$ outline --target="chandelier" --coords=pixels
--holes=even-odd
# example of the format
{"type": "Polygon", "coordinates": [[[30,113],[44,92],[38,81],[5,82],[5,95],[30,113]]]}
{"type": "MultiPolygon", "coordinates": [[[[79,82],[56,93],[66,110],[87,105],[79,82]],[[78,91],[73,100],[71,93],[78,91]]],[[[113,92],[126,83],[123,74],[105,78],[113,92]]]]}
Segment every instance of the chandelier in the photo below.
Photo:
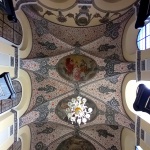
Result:
{"type": "Polygon", "coordinates": [[[71,101],[68,102],[68,108],[66,108],[66,112],[68,119],[73,123],[71,124],[76,123],[79,125],[82,123],[86,124],[87,120],[90,120],[90,116],[93,110],[92,108],[87,108],[89,107],[85,106],[85,104],[87,101],[87,99],[85,98],[81,98],[83,97],[79,96],[76,98],[72,98],[71,101]]]}

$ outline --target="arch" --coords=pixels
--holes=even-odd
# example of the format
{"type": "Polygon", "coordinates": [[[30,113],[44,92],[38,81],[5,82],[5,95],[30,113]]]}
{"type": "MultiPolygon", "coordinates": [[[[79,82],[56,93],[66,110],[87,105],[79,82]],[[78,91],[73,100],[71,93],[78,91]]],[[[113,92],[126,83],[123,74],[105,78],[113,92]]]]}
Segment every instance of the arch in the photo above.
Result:
{"type": "Polygon", "coordinates": [[[149,43],[150,39],[150,22],[148,23],[142,28],[140,30],[137,37],[137,45],[139,50],[145,50],[150,49],[150,41],[149,43]]]}
{"type": "Polygon", "coordinates": [[[67,149],[71,150],[72,149],[79,149],[84,148],[85,149],[89,148],[91,150],[96,150],[93,144],[87,140],[82,137],[78,136],[72,136],[74,137],[69,137],[69,138],[61,142],[58,146],[56,150],[67,149]]]}
{"type": "Polygon", "coordinates": [[[22,95],[20,103],[15,107],[14,108],[18,113],[18,118],[19,118],[24,114],[28,107],[30,102],[31,94],[32,90],[31,89],[31,80],[27,72],[23,70],[19,69],[19,77],[16,79],[21,83],[22,87],[22,95]]]}
{"type": "Polygon", "coordinates": [[[99,5],[99,8],[106,11],[110,11],[110,9],[112,13],[113,12],[118,11],[118,12],[128,8],[132,6],[136,1],[136,0],[125,1],[119,0],[105,0],[99,1],[101,0],[95,0],[93,3],[98,7],[99,5]]]}
{"type": "MultiPolygon", "coordinates": [[[[135,29],[135,24],[136,18],[134,14],[129,20],[125,27],[123,36],[122,41],[122,46],[123,54],[124,58],[128,61],[135,61],[136,59],[136,53],[138,49],[137,44],[137,38],[139,30],[135,29]]],[[[150,48],[145,51],[141,51],[141,58],[142,60],[147,59],[149,58],[150,54],[150,48]]]]}
{"type": "Polygon", "coordinates": [[[134,121],[135,121],[135,114],[139,115],[142,119],[149,123],[150,123],[150,115],[146,114],[148,113],[142,112],[138,112],[134,111],[133,106],[134,100],[135,102],[136,94],[136,89],[139,83],[140,85],[141,81],[142,83],[146,83],[146,81],[149,81],[150,83],[150,79],[149,75],[150,71],[143,71],[141,74],[141,80],[140,82],[136,82],[136,77],[135,73],[131,73],[127,74],[123,82],[122,87],[122,92],[123,104],[126,112],[130,118],[134,121]]]}
{"type": "Polygon", "coordinates": [[[126,25],[123,36],[122,42],[122,46],[124,58],[128,61],[134,61],[136,57],[136,53],[137,49],[136,40],[138,34],[138,30],[136,30],[134,26],[135,24],[135,15],[133,15],[130,19],[126,25]]]}
{"type": "Polygon", "coordinates": [[[31,134],[29,126],[25,126],[19,129],[18,137],[21,139],[22,146],[22,150],[30,150],[31,135],[31,134]]]}
{"type": "Polygon", "coordinates": [[[122,130],[121,137],[121,142],[122,150],[131,150],[135,149],[135,139],[136,141],[135,137],[135,133],[129,129],[125,128],[122,130]]]}
{"type": "Polygon", "coordinates": [[[12,46],[12,44],[19,45],[21,43],[22,39],[22,31],[21,26],[19,21],[18,21],[15,23],[10,22],[8,19],[6,14],[2,11],[0,11],[0,20],[1,24],[0,29],[1,33],[0,31],[0,36],[3,38],[0,38],[5,40],[3,41],[8,41],[6,42],[11,43],[12,46]]]}
{"type": "Polygon", "coordinates": [[[19,46],[20,53],[18,54],[20,54],[20,58],[26,58],[29,54],[32,48],[32,33],[31,29],[30,24],[26,16],[22,10],[20,9],[16,11],[16,15],[18,19],[19,20],[22,27],[22,31],[23,35],[21,44],[19,46]]]}
{"type": "Polygon", "coordinates": [[[14,100],[10,99],[1,100],[0,103],[0,108],[1,106],[0,113],[0,114],[5,112],[11,109],[19,104],[21,100],[22,94],[22,88],[20,82],[16,80],[14,80],[13,79],[12,84],[16,93],[16,96],[14,100]]]}
{"type": "Polygon", "coordinates": [[[67,9],[71,7],[72,9],[72,6],[76,5],[76,1],[74,0],[38,0],[38,3],[42,6],[48,9],[53,9],[57,10],[59,8],[63,9],[67,9]]]}
{"type": "MultiPolygon", "coordinates": [[[[121,137],[121,142],[122,150],[131,150],[135,149],[135,144],[136,138],[135,137],[135,133],[129,129],[125,128],[122,130],[121,137]]],[[[145,141],[141,140],[140,141],[140,147],[144,150],[149,150],[150,148],[149,146],[145,141]]]]}

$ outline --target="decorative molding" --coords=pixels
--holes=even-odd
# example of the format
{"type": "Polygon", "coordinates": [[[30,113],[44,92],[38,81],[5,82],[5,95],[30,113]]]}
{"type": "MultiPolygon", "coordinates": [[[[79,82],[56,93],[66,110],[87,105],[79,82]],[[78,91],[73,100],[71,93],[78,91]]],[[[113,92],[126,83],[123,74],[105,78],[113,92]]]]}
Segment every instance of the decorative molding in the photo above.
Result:
{"type": "Polygon", "coordinates": [[[14,67],[15,63],[14,61],[14,57],[10,56],[10,66],[13,67],[14,67]]]}
{"type": "Polygon", "coordinates": [[[115,136],[107,131],[107,130],[106,130],[101,129],[97,130],[97,132],[100,138],[102,135],[105,139],[106,138],[109,136],[109,137],[113,137],[115,136]]]}
{"type": "Polygon", "coordinates": [[[43,91],[47,93],[48,93],[52,92],[56,90],[56,88],[50,85],[45,85],[45,87],[40,87],[39,86],[38,91],[43,91]]]}
{"type": "Polygon", "coordinates": [[[113,145],[112,147],[107,150],[118,150],[116,146],[113,145]]]}
{"type": "Polygon", "coordinates": [[[136,116],[136,127],[135,125],[136,131],[135,130],[136,134],[136,145],[140,145],[140,140],[141,136],[140,133],[141,129],[140,131],[141,125],[141,118],[138,116],[136,116]]]}
{"type": "Polygon", "coordinates": [[[104,36],[112,38],[114,41],[117,37],[118,39],[119,33],[119,31],[121,23],[114,23],[111,21],[109,21],[106,25],[106,30],[105,28],[104,36]]]}
{"type": "Polygon", "coordinates": [[[110,48],[110,50],[116,48],[116,46],[115,45],[111,45],[107,43],[108,44],[103,44],[98,47],[97,49],[99,52],[102,51],[106,51],[107,52],[110,48]]]}
{"type": "Polygon", "coordinates": [[[137,81],[140,81],[141,79],[141,51],[139,49],[137,52],[137,56],[136,67],[137,81]]]}
{"type": "Polygon", "coordinates": [[[14,132],[14,128],[12,124],[10,127],[10,137],[14,132]]]}
{"type": "Polygon", "coordinates": [[[56,47],[55,43],[52,43],[48,41],[44,42],[39,42],[41,41],[37,42],[42,46],[43,46],[48,50],[52,50],[52,51],[57,49],[57,45],[56,47]]]}
{"type": "Polygon", "coordinates": [[[14,77],[11,79],[13,80],[17,78],[18,78],[19,62],[19,56],[18,47],[17,47],[13,45],[11,46],[14,47],[15,51],[14,49],[15,57],[14,56],[15,62],[14,73],[14,77]]]}
{"type": "Polygon", "coordinates": [[[113,89],[111,89],[107,86],[100,86],[99,88],[99,92],[103,93],[104,95],[104,93],[107,94],[112,93],[117,91],[113,89]]]}
{"type": "Polygon", "coordinates": [[[54,129],[51,127],[45,127],[47,128],[41,131],[42,132],[37,132],[37,134],[48,134],[52,133],[55,129],[54,129]]]}
{"type": "Polygon", "coordinates": [[[14,115],[14,141],[17,142],[18,140],[17,141],[18,137],[18,122],[17,115],[17,111],[13,109],[11,109],[11,111],[14,115]]]}
{"type": "Polygon", "coordinates": [[[144,142],[145,132],[142,128],[141,130],[141,138],[144,142]]]}

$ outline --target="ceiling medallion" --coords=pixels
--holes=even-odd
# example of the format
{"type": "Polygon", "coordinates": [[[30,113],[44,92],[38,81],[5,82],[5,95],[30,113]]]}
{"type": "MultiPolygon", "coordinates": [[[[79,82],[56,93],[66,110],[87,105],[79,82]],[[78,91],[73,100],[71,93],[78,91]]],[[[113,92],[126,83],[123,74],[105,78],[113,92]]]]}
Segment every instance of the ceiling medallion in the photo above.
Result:
{"type": "Polygon", "coordinates": [[[74,54],[63,57],[58,63],[57,66],[57,70],[60,76],[69,81],[76,82],[83,82],[88,80],[92,78],[96,75],[97,71],[97,66],[96,62],[92,59],[84,55],[74,54]]]}
{"type": "MultiPolygon", "coordinates": [[[[68,107],[68,102],[70,106],[70,103],[69,102],[73,103],[72,102],[73,97],[75,99],[77,99],[77,95],[72,95],[70,96],[65,98],[61,100],[60,100],[55,109],[55,112],[56,114],[61,120],[70,124],[72,124],[71,120],[69,119],[68,118],[68,112],[66,110],[69,108],[70,109],[69,105],[68,107]]],[[[90,118],[89,120],[88,118],[86,123],[88,123],[94,120],[97,116],[99,112],[99,110],[97,108],[96,104],[91,100],[87,98],[86,97],[86,102],[85,102],[84,106],[87,106],[87,110],[88,112],[88,108],[92,108],[92,112],[90,114],[90,118]]],[[[76,110],[77,115],[80,110],[80,107],[74,110],[75,112],[76,110]]],[[[84,96],[80,95],[80,97],[83,97],[85,98],[84,96]]],[[[74,123],[76,122],[74,122],[72,123],[75,125],[78,125],[74,123]]],[[[82,98],[83,100],[84,102],[84,99],[82,98]]],[[[83,122],[80,123],[83,124],[83,122]]]]}
{"type": "Polygon", "coordinates": [[[86,124],[87,120],[90,120],[90,116],[93,110],[92,108],[88,108],[85,104],[87,101],[87,99],[85,98],[81,98],[83,97],[79,96],[76,98],[72,98],[71,101],[68,102],[68,108],[66,108],[66,111],[68,119],[73,123],[71,124],[78,124],[80,127],[81,122],[82,123],[86,124]]]}

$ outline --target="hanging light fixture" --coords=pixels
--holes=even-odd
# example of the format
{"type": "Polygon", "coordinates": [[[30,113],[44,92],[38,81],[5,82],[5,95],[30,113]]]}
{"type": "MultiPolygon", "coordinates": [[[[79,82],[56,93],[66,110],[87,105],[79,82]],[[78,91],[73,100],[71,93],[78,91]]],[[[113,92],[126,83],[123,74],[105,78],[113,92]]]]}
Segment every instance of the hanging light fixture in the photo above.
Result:
{"type": "Polygon", "coordinates": [[[71,124],[76,123],[79,125],[82,123],[86,124],[87,120],[90,120],[90,116],[93,110],[92,108],[87,108],[89,107],[85,106],[85,104],[87,101],[87,99],[85,98],[81,98],[83,97],[79,96],[76,98],[72,98],[70,102],[68,102],[68,108],[66,108],[66,112],[68,119],[73,123],[71,124]]]}

